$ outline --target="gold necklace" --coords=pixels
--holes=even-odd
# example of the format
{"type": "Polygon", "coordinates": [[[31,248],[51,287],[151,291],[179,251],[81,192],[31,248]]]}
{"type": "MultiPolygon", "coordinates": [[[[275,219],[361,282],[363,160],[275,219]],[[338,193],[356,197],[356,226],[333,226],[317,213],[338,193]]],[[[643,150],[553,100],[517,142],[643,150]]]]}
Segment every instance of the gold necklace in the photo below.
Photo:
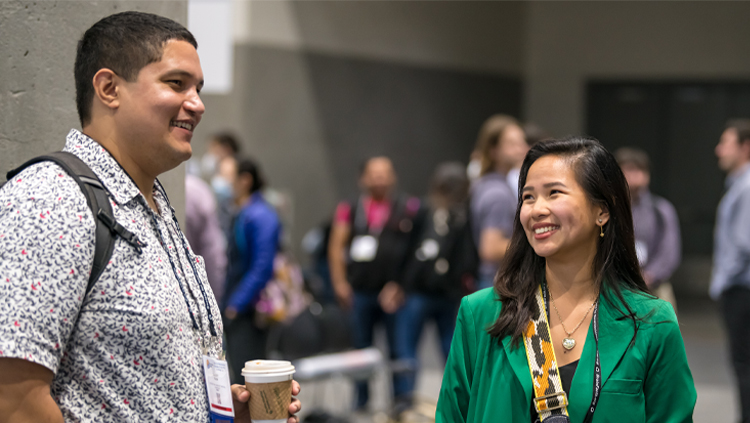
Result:
{"type": "Polygon", "coordinates": [[[550,298],[558,318],[564,331],[568,336],[562,340],[562,344],[566,351],[565,352],[572,350],[576,345],[576,340],[571,337],[574,332],[578,329],[586,318],[588,314],[597,302],[598,298],[594,301],[585,314],[573,330],[569,332],[566,328],[558,310],[555,304],[554,298],[552,297],[551,292],[549,292],[550,298]]]}

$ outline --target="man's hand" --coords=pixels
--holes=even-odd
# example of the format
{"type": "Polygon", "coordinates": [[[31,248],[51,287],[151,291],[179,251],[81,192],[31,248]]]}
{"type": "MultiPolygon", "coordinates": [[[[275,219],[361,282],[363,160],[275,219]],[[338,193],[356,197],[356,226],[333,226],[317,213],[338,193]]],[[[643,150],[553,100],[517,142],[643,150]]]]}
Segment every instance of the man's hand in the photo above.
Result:
{"type": "MultiPolygon", "coordinates": [[[[247,404],[250,398],[250,393],[244,385],[235,384],[231,386],[233,399],[235,416],[234,422],[239,423],[251,423],[249,408],[247,404]]],[[[301,409],[301,402],[296,398],[292,396],[291,403],[288,408],[289,414],[288,423],[299,423],[299,419],[296,415],[301,409]]],[[[293,380],[292,383],[292,395],[295,396],[299,394],[301,389],[299,384],[293,380]]]]}
{"type": "Polygon", "coordinates": [[[339,303],[343,310],[351,310],[353,303],[353,291],[350,284],[347,282],[341,282],[339,283],[334,283],[333,286],[336,297],[339,303]]]}
{"type": "Polygon", "coordinates": [[[381,291],[378,297],[379,303],[384,312],[391,314],[395,313],[403,304],[405,300],[405,293],[402,287],[398,283],[391,281],[386,284],[381,291]]]}

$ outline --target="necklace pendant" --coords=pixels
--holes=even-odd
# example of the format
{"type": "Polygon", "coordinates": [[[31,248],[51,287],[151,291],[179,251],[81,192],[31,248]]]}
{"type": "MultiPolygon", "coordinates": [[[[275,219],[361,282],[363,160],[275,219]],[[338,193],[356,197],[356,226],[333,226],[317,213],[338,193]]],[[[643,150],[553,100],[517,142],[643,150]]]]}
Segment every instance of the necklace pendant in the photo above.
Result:
{"type": "Polygon", "coordinates": [[[571,338],[564,338],[562,342],[563,347],[567,350],[571,350],[575,347],[576,343],[575,339],[571,338]]]}

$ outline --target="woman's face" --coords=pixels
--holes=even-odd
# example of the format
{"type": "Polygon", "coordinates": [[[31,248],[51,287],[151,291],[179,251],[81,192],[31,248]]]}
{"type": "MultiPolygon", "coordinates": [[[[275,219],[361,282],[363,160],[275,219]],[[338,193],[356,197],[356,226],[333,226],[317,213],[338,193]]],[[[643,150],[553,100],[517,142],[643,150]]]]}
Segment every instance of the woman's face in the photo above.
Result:
{"type": "Polygon", "coordinates": [[[520,219],[528,240],[536,254],[549,260],[564,260],[570,263],[581,260],[585,261],[593,258],[596,254],[601,225],[606,224],[609,216],[602,208],[591,203],[588,199],[585,192],[576,180],[574,170],[567,160],[554,155],[548,155],[537,159],[529,169],[525,185],[523,189],[520,219]]]}
{"type": "Polygon", "coordinates": [[[497,145],[493,150],[493,154],[496,166],[509,169],[516,167],[520,167],[529,149],[522,128],[516,125],[509,125],[503,132],[501,137],[497,145]]]}

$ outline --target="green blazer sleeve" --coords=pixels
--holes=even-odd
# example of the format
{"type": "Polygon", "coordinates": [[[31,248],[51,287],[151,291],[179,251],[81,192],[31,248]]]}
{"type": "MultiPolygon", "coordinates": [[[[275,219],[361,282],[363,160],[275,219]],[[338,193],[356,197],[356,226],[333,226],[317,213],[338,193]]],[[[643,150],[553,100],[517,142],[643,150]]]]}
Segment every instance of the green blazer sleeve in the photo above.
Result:
{"type": "Polygon", "coordinates": [[[461,302],[454,334],[449,355],[447,360],[438,402],[436,414],[436,423],[463,423],[467,421],[475,358],[476,358],[477,332],[471,308],[468,303],[470,297],[464,297],[461,302]]]}
{"type": "Polygon", "coordinates": [[[663,323],[655,324],[648,353],[649,357],[648,361],[649,365],[644,383],[644,390],[647,422],[674,423],[681,423],[692,422],[692,414],[697,396],[692,377],[688,364],[683,341],[674,311],[668,303],[660,303],[661,309],[653,319],[663,319],[663,323]]]}

